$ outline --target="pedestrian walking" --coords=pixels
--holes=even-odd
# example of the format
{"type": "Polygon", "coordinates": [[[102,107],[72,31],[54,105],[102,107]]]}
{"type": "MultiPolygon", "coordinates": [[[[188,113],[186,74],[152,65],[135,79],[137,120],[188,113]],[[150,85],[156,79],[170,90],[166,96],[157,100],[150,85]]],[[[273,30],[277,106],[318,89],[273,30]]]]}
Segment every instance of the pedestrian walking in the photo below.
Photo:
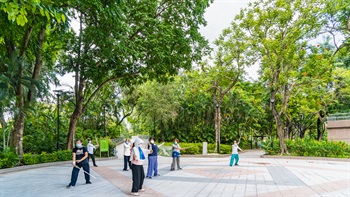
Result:
{"type": "Polygon", "coordinates": [[[130,170],[131,168],[131,160],[130,162],[131,148],[130,141],[129,139],[125,139],[124,144],[124,153],[123,151],[124,159],[124,166],[123,171],[128,171],[128,165],[130,170]]]}
{"type": "Polygon", "coordinates": [[[172,159],[171,169],[169,170],[174,171],[175,169],[175,161],[177,165],[177,167],[178,170],[182,170],[182,168],[180,166],[180,151],[185,149],[180,147],[179,141],[176,137],[176,139],[174,139],[174,142],[172,146],[172,155],[173,161],[172,159]]]}
{"type": "Polygon", "coordinates": [[[152,152],[152,153],[148,155],[148,167],[147,174],[146,178],[152,179],[152,173],[154,172],[153,176],[160,176],[160,174],[158,174],[158,147],[155,143],[155,139],[154,137],[150,137],[149,142],[148,149],[153,151],[152,152]]]}
{"type": "Polygon", "coordinates": [[[76,184],[78,176],[81,167],[85,171],[84,174],[86,182],[86,184],[91,184],[90,179],[90,174],[89,176],[90,170],[89,163],[87,157],[88,159],[88,152],[87,148],[82,145],[82,141],[79,139],[77,139],[76,142],[76,146],[72,151],[72,156],[73,162],[72,164],[73,166],[71,178],[71,181],[67,187],[68,188],[74,187],[76,184]]]}
{"type": "Polygon", "coordinates": [[[232,166],[234,162],[235,159],[235,164],[233,165],[238,166],[239,157],[238,152],[238,150],[242,151],[242,149],[237,145],[240,144],[235,141],[237,140],[235,140],[233,145],[232,146],[232,153],[230,161],[230,166],[232,166]]]}
{"type": "Polygon", "coordinates": [[[93,162],[93,164],[95,167],[99,167],[96,165],[94,154],[94,150],[96,149],[96,146],[93,145],[92,142],[91,138],[88,138],[88,142],[87,146],[89,158],[88,156],[88,160],[89,159],[91,158],[93,162]]]}
{"type": "Polygon", "coordinates": [[[139,192],[143,192],[146,190],[142,188],[145,176],[144,172],[143,163],[146,158],[145,159],[145,154],[149,154],[152,153],[152,150],[144,149],[141,148],[141,146],[144,142],[139,138],[136,138],[134,141],[132,150],[130,158],[132,163],[132,168],[131,166],[132,172],[132,179],[133,183],[132,186],[131,195],[138,196],[139,196],[139,192]]]}

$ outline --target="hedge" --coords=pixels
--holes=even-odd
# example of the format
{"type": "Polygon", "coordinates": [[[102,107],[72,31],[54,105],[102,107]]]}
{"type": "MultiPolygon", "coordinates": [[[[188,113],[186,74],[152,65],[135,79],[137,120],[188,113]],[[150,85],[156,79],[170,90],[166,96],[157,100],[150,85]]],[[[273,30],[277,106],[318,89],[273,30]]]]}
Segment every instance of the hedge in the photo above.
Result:
{"type": "MultiPolygon", "coordinates": [[[[285,140],[287,148],[290,154],[296,156],[310,156],[322,157],[345,158],[350,158],[350,147],[347,143],[340,141],[331,141],[327,140],[319,141],[306,137],[302,139],[299,138],[292,140],[289,139],[285,140]]],[[[272,141],[268,141],[264,142],[262,146],[265,150],[266,154],[275,155],[280,153],[279,140],[276,139],[272,141]]]]}
{"type": "Polygon", "coordinates": [[[27,153],[23,155],[23,162],[25,165],[29,165],[41,163],[55,162],[58,161],[67,161],[72,159],[72,151],[70,150],[61,150],[53,153],[49,153],[43,152],[40,154],[35,154],[27,153]]]}
{"type": "MultiPolygon", "coordinates": [[[[182,148],[186,148],[183,150],[181,150],[181,154],[193,155],[198,154],[202,154],[202,143],[180,143],[180,145],[182,148]]],[[[232,152],[232,145],[220,144],[220,153],[223,154],[231,154],[232,152]]],[[[215,144],[208,144],[208,153],[214,153],[216,152],[215,148],[215,144]]],[[[165,146],[169,146],[171,147],[173,143],[171,142],[167,142],[163,145],[165,146]]],[[[161,152],[162,151],[158,152],[161,153],[161,152]]]]}

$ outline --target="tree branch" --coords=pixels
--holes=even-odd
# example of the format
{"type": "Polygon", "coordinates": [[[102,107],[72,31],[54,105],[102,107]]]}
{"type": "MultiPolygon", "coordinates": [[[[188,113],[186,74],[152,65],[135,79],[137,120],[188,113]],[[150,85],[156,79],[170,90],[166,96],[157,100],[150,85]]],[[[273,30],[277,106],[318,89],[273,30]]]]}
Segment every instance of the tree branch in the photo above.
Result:
{"type": "Polygon", "coordinates": [[[29,26],[26,31],[25,35],[23,37],[22,43],[20,51],[20,56],[18,57],[23,57],[26,49],[28,45],[32,32],[33,28],[30,26],[29,26]]]}
{"type": "Polygon", "coordinates": [[[119,80],[126,77],[133,76],[138,74],[140,73],[134,73],[127,75],[118,77],[110,78],[106,80],[99,85],[98,86],[93,92],[87,100],[83,107],[83,112],[85,111],[88,105],[92,100],[94,96],[98,93],[98,91],[102,88],[107,84],[112,81],[119,80]]]}
{"type": "MultiPolygon", "coordinates": [[[[36,55],[36,60],[32,76],[32,79],[37,80],[39,79],[40,74],[42,66],[42,48],[44,41],[46,29],[45,27],[42,27],[39,34],[38,39],[38,51],[36,55]]],[[[27,97],[27,101],[30,102],[32,98],[32,91],[30,90],[29,89],[27,97]]]]}

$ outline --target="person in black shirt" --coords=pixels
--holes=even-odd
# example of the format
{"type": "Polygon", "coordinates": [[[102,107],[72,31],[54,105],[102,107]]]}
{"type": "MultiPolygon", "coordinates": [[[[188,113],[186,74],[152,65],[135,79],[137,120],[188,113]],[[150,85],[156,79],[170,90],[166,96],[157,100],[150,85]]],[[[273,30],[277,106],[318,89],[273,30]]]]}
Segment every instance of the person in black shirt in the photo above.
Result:
{"type": "Polygon", "coordinates": [[[82,143],[80,139],[76,140],[76,146],[72,151],[73,164],[73,168],[71,177],[71,181],[67,187],[68,188],[75,186],[78,176],[81,167],[86,173],[84,173],[86,182],[86,184],[91,184],[90,179],[90,175],[87,173],[90,173],[90,169],[88,159],[88,151],[86,147],[83,147],[82,143]]]}

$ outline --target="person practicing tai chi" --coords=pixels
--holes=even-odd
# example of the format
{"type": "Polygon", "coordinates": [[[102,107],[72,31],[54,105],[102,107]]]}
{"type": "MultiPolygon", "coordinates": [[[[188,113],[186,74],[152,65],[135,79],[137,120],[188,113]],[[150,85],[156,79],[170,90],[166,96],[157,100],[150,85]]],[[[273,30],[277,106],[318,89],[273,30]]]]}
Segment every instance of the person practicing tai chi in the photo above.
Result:
{"type": "Polygon", "coordinates": [[[133,180],[132,186],[131,195],[138,196],[139,196],[139,192],[143,192],[146,190],[142,188],[144,179],[145,177],[143,165],[144,160],[146,159],[145,154],[149,154],[152,153],[152,150],[144,149],[141,148],[141,146],[144,142],[139,138],[135,138],[132,148],[130,159],[132,163],[131,170],[132,168],[132,182],[133,180]]]}
{"type": "Polygon", "coordinates": [[[232,153],[230,161],[230,166],[232,166],[235,159],[235,166],[238,166],[239,157],[238,152],[238,150],[242,151],[242,149],[237,145],[240,144],[235,141],[237,140],[235,140],[233,145],[232,146],[232,153]]]}
{"type": "Polygon", "coordinates": [[[175,169],[175,161],[177,164],[177,168],[178,170],[182,170],[182,168],[180,166],[180,151],[185,149],[180,147],[179,140],[176,138],[174,141],[173,145],[172,146],[172,155],[173,161],[172,159],[171,169],[169,170],[174,171],[175,169]]]}
{"type": "Polygon", "coordinates": [[[92,142],[91,138],[88,138],[88,142],[87,146],[89,158],[91,158],[93,162],[93,164],[95,167],[99,167],[96,165],[94,154],[94,149],[96,149],[96,146],[93,145],[92,142]]]}
{"type": "Polygon", "coordinates": [[[131,170],[131,160],[130,162],[131,148],[130,141],[129,139],[125,139],[124,146],[124,166],[123,171],[128,171],[128,165],[131,170]]]}
{"type": "Polygon", "coordinates": [[[158,148],[162,146],[164,143],[158,146],[155,143],[155,139],[154,137],[150,137],[149,142],[148,149],[153,151],[152,153],[148,155],[148,167],[147,174],[146,178],[152,179],[152,174],[154,171],[154,176],[160,176],[160,174],[158,174],[158,148]]]}
{"type": "Polygon", "coordinates": [[[88,159],[88,153],[87,148],[82,145],[82,141],[79,139],[77,139],[76,142],[76,146],[72,151],[72,156],[73,162],[72,164],[73,166],[71,178],[71,181],[67,187],[66,186],[67,189],[75,186],[77,181],[78,175],[81,167],[82,168],[83,168],[86,184],[91,184],[90,179],[90,174],[89,176],[90,170],[88,159]]]}

